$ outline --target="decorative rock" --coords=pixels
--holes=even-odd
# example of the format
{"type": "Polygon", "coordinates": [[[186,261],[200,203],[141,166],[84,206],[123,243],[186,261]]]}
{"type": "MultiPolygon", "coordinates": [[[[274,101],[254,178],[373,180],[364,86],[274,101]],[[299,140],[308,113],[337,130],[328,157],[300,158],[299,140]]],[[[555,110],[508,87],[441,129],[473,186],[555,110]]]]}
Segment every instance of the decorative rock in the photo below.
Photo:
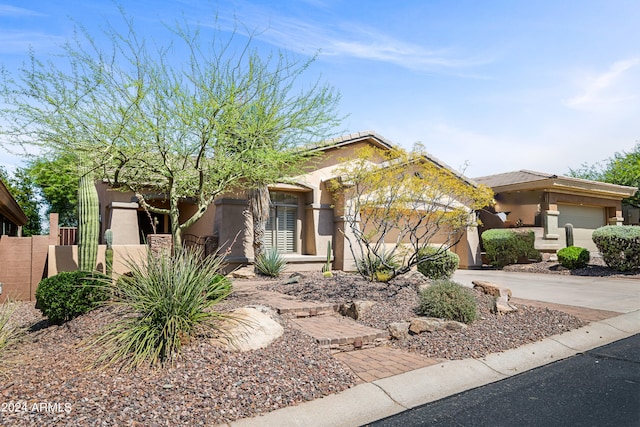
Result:
{"type": "Polygon", "coordinates": [[[464,330],[468,328],[468,325],[465,324],[460,322],[454,321],[446,321],[444,327],[445,325],[445,329],[453,331],[460,331],[464,330]]]}
{"type": "Polygon", "coordinates": [[[512,296],[511,290],[507,288],[504,288],[490,282],[482,281],[472,281],[474,288],[480,288],[484,293],[494,297],[493,305],[491,311],[498,314],[503,314],[508,312],[517,311],[517,307],[510,304],[509,300],[512,296]]]}
{"type": "Polygon", "coordinates": [[[414,318],[410,320],[409,331],[415,334],[419,334],[423,332],[432,332],[443,329],[445,322],[441,319],[430,317],[423,317],[419,318],[414,318]]]}
{"type": "Polygon", "coordinates": [[[394,280],[400,280],[413,286],[418,292],[421,288],[426,287],[430,285],[430,280],[420,272],[416,270],[412,270],[404,274],[395,278],[394,280]]]}
{"type": "Polygon", "coordinates": [[[350,301],[341,305],[339,311],[341,315],[346,316],[352,318],[356,320],[360,319],[363,315],[375,305],[375,302],[371,301],[350,301]]]}
{"type": "Polygon", "coordinates": [[[389,329],[391,337],[399,340],[407,338],[409,330],[410,322],[394,322],[389,324],[389,329]]]}
{"type": "Polygon", "coordinates": [[[240,268],[230,273],[230,276],[234,278],[243,278],[247,279],[251,278],[255,278],[256,275],[253,267],[251,266],[247,266],[240,268]]]}
{"type": "Polygon", "coordinates": [[[226,336],[230,338],[230,343],[218,338],[215,342],[231,350],[244,352],[266,347],[282,335],[284,331],[283,327],[272,319],[269,315],[263,313],[255,308],[247,307],[242,307],[231,312],[231,319],[227,320],[227,324],[224,328],[226,336]]]}
{"type": "Polygon", "coordinates": [[[512,297],[512,293],[510,289],[502,287],[496,284],[490,282],[475,280],[471,282],[474,286],[474,288],[478,288],[482,290],[486,294],[496,297],[500,297],[506,294],[507,299],[512,297]]]}

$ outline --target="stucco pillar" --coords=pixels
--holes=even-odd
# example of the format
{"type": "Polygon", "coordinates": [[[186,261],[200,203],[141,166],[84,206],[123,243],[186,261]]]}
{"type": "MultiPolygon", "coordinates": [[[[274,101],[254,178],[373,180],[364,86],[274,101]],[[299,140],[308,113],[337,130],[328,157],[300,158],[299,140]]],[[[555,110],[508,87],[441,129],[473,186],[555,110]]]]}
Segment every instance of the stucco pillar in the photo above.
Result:
{"type": "Polygon", "coordinates": [[[140,244],[137,210],[139,206],[137,202],[113,202],[108,206],[111,213],[108,228],[112,230],[113,236],[113,245],[136,245],[140,244]]]}
{"type": "Polygon", "coordinates": [[[544,232],[543,239],[550,240],[556,240],[559,238],[558,227],[559,211],[555,210],[547,210],[543,212],[544,218],[544,232]]]}
{"type": "Polygon", "coordinates": [[[615,216],[617,217],[612,217],[608,218],[608,225],[620,226],[623,225],[624,218],[623,217],[615,216]]]}

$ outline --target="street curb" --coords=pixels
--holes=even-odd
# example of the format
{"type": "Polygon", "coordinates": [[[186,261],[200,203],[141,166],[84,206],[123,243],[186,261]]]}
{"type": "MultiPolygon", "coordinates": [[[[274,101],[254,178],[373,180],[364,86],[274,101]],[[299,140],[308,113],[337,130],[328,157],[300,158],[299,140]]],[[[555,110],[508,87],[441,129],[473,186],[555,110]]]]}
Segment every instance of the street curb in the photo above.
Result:
{"type": "Polygon", "coordinates": [[[358,385],[342,392],[312,401],[274,411],[260,416],[238,420],[224,425],[235,427],[264,426],[348,426],[361,425],[396,414],[405,410],[431,402],[471,389],[495,382],[612,342],[640,333],[640,309],[616,317],[591,323],[584,327],[546,338],[540,341],[502,352],[490,354],[483,358],[448,361],[372,382],[358,385]]]}

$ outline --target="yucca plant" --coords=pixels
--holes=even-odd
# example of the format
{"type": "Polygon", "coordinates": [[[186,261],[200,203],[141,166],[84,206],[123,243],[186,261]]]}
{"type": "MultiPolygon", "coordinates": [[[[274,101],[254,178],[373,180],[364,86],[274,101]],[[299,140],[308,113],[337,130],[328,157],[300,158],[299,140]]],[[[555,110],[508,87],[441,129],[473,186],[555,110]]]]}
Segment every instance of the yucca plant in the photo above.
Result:
{"type": "Polygon", "coordinates": [[[285,270],[287,262],[285,258],[274,248],[270,248],[255,258],[255,267],[259,273],[273,277],[277,277],[285,270]]]}
{"type": "Polygon", "coordinates": [[[218,273],[223,265],[223,257],[217,256],[202,257],[200,251],[192,249],[180,249],[171,254],[149,255],[143,263],[127,262],[131,273],[121,277],[113,284],[107,284],[115,287],[111,304],[122,308],[125,312],[118,320],[109,325],[88,343],[90,348],[99,349],[98,364],[119,365],[127,371],[145,365],[154,366],[172,362],[179,353],[183,344],[193,338],[199,328],[218,329],[225,315],[213,310],[213,306],[230,294],[232,287],[229,281],[221,280],[218,273]]]}
{"type": "Polygon", "coordinates": [[[15,311],[16,307],[15,303],[12,303],[7,300],[0,305],[0,352],[2,352],[9,342],[17,335],[17,331],[14,325],[11,324],[9,320],[15,311]]]}

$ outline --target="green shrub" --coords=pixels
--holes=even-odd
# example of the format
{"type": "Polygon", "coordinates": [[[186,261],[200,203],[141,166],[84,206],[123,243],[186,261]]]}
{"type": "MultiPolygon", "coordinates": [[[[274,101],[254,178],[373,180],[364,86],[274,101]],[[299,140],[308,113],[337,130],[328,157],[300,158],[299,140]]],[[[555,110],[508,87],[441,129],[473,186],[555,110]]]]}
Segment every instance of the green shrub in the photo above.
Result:
{"type": "Polygon", "coordinates": [[[535,238],[534,232],[529,230],[521,230],[515,231],[511,229],[492,229],[483,232],[481,236],[486,255],[490,263],[495,266],[501,268],[510,264],[516,264],[521,259],[530,259],[541,260],[541,254],[534,248],[535,238]]]}
{"type": "Polygon", "coordinates": [[[451,251],[430,247],[426,247],[419,250],[418,255],[419,258],[428,258],[424,261],[418,263],[417,268],[418,271],[428,278],[436,280],[441,279],[449,279],[457,269],[459,265],[459,256],[451,251]]]}
{"type": "Polygon", "coordinates": [[[397,259],[397,255],[391,251],[386,252],[382,252],[378,255],[371,253],[368,254],[364,257],[356,260],[356,267],[361,276],[371,281],[386,282],[394,277],[393,269],[400,267],[400,264],[397,259]]]}
{"type": "Polygon", "coordinates": [[[151,254],[141,263],[130,261],[126,264],[132,273],[120,277],[114,286],[114,296],[111,304],[122,308],[124,312],[115,322],[108,325],[94,338],[87,343],[90,348],[98,350],[97,363],[116,364],[127,370],[134,369],[146,364],[153,366],[174,360],[180,352],[182,345],[194,337],[201,328],[217,331],[217,321],[226,316],[213,310],[213,306],[229,295],[232,289],[230,281],[220,279],[219,271],[223,263],[222,257],[216,256],[201,257],[201,251],[190,249],[181,249],[172,254],[165,253],[159,256],[151,254]]]}
{"type": "Polygon", "coordinates": [[[255,259],[255,267],[258,272],[264,275],[272,277],[277,277],[285,270],[287,263],[283,255],[274,248],[270,248],[262,253],[262,254],[255,259]]]}
{"type": "Polygon", "coordinates": [[[630,271],[640,269],[640,226],[603,226],[593,231],[592,238],[607,265],[612,268],[621,271],[630,271]]]}
{"type": "Polygon", "coordinates": [[[448,280],[441,280],[422,290],[420,296],[420,304],[417,310],[419,314],[467,323],[473,322],[477,316],[477,304],[474,296],[470,290],[455,282],[448,280]]]}
{"type": "Polygon", "coordinates": [[[232,288],[232,284],[230,279],[225,276],[221,274],[215,274],[212,280],[210,292],[208,294],[208,299],[218,299],[226,297],[229,293],[232,288]]]}
{"type": "Polygon", "coordinates": [[[590,258],[590,252],[585,248],[573,246],[570,246],[559,250],[557,254],[558,260],[562,266],[566,268],[571,269],[583,268],[587,266],[590,258]]]}
{"type": "Polygon", "coordinates": [[[61,272],[54,276],[42,280],[36,290],[36,306],[51,323],[58,324],[63,323],[92,310],[108,299],[110,295],[106,287],[105,276],[98,273],[90,273],[78,270],[71,272],[61,272]]]}

